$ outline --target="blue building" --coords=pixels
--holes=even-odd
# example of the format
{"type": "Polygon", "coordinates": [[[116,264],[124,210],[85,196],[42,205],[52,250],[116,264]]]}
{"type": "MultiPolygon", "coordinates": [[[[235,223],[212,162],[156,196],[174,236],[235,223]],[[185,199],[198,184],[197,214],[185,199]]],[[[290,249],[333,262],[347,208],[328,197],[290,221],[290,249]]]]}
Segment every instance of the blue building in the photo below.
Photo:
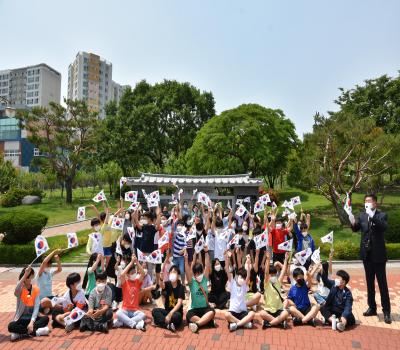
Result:
{"type": "Polygon", "coordinates": [[[26,130],[22,130],[20,129],[18,120],[15,118],[16,110],[15,108],[0,106],[0,153],[3,153],[5,160],[11,161],[15,167],[20,169],[23,171],[28,171],[32,170],[30,165],[31,161],[34,156],[39,156],[39,150],[33,146],[34,145],[27,140],[27,134],[26,130]]]}

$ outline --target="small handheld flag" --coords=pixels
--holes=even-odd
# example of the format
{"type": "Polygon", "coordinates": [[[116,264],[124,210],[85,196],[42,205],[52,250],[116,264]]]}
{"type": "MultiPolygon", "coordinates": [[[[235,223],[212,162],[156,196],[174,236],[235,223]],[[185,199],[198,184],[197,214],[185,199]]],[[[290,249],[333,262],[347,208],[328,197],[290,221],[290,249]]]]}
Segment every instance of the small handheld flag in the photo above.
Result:
{"type": "Polygon", "coordinates": [[[321,259],[320,261],[320,247],[314,251],[311,256],[311,260],[316,264],[320,263],[321,259]]]}
{"type": "Polygon", "coordinates": [[[321,242],[324,243],[328,243],[333,244],[333,231],[330,232],[326,235],[322,237],[321,238],[321,242]]]}
{"type": "Polygon", "coordinates": [[[77,213],[77,221],[81,221],[85,220],[85,207],[79,207],[77,213]]]}
{"type": "Polygon", "coordinates": [[[189,232],[190,233],[186,236],[185,240],[186,238],[186,242],[187,242],[192,239],[196,238],[196,231],[193,227],[189,232]]]}
{"type": "Polygon", "coordinates": [[[228,242],[228,246],[234,245],[238,245],[239,243],[239,234],[235,234],[232,239],[228,242]]]}
{"type": "Polygon", "coordinates": [[[41,256],[41,255],[49,250],[49,247],[46,238],[40,235],[38,235],[35,240],[35,248],[37,257],[41,256]]]}
{"type": "Polygon", "coordinates": [[[239,216],[239,217],[243,216],[246,212],[248,210],[244,207],[243,203],[242,205],[241,203],[236,211],[235,215],[239,216]]]}
{"type": "Polygon", "coordinates": [[[80,309],[81,308],[75,307],[70,313],[69,315],[64,318],[64,322],[68,325],[69,325],[82,319],[85,314],[85,312],[80,309]]]}
{"type": "Polygon", "coordinates": [[[77,236],[78,235],[74,232],[70,233],[67,233],[68,244],[68,248],[70,248],[77,247],[79,244],[77,236]]]}
{"type": "Polygon", "coordinates": [[[198,253],[204,249],[205,241],[204,242],[204,238],[202,235],[199,240],[196,243],[194,249],[195,247],[195,252],[198,253]]]}
{"type": "Polygon", "coordinates": [[[124,223],[125,219],[117,217],[113,217],[112,221],[111,228],[119,230],[123,230],[124,223]]]}
{"type": "Polygon", "coordinates": [[[296,197],[291,198],[291,201],[290,199],[292,206],[296,206],[301,204],[300,196],[296,196],[296,197]]]}
{"type": "Polygon", "coordinates": [[[123,186],[123,185],[127,183],[127,178],[125,177],[121,177],[120,180],[120,190],[123,186]]]}
{"type": "Polygon", "coordinates": [[[97,203],[101,202],[102,201],[106,201],[106,197],[104,193],[104,190],[101,190],[94,198],[93,196],[93,201],[97,203]]]}
{"type": "Polygon", "coordinates": [[[138,210],[140,205],[140,203],[138,202],[132,202],[132,203],[129,207],[128,209],[134,211],[138,210]]]}
{"type": "Polygon", "coordinates": [[[138,248],[137,250],[137,257],[139,262],[147,262],[147,258],[145,254],[143,254],[138,248]]]}
{"type": "Polygon", "coordinates": [[[156,264],[161,264],[162,262],[162,254],[160,249],[158,249],[154,251],[146,257],[148,262],[156,264]]]}
{"type": "Polygon", "coordinates": [[[264,210],[264,205],[266,204],[260,200],[258,200],[254,205],[254,213],[256,213],[260,212],[264,210]]]}
{"type": "Polygon", "coordinates": [[[132,202],[137,202],[137,200],[138,192],[136,191],[129,191],[125,193],[125,201],[132,202]]]}
{"type": "Polygon", "coordinates": [[[264,247],[268,246],[268,234],[265,230],[264,232],[256,236],[254,239],[256,245],[256,249],[260,249],[264,247]]]}
{"type": "Polygon", "coordinates": [[[243,200],[244,203],[251,203],[251,198],[249,197],[245,197],[243,200]]]}
{"type": "Polygon", "coordinates": [[[303,265],[307,262],[307,260],[312,254],[312,250],[310,248],[306,248],[308,249],[299,252],[295,254],[295,257],[300,264],[303,265]]]}
{"type": "Polygon", "coordinates": [[[259,198],[260,201],[264,203],[264,205],[268,205],[266,204],[271,202],[269,194],[265,194],[259,198]]]}
{"type": "Polygon", "coordinates": [[[293,241],[293,239],[291,239],[289,240],[284,242],[278,245],[278,249],[288,251],[290,251],[288,252],[292,251],[293,241]]]}
{"type": "Polygon", "coordinates": [[[160,238],[158,240],[158,248],[160,249],[165,245],[169,243],[169,237],[168,233],[164,233],[164,235],[160,238]]]}

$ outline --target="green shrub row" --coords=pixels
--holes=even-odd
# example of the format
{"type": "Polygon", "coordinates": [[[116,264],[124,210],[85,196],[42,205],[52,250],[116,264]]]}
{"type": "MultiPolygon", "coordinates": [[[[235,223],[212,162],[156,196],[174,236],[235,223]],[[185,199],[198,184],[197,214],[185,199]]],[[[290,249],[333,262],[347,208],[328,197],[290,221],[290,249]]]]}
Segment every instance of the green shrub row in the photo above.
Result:
{"type": "Polygon", "coordinates": [[[14,187],[14,188],[9,189],[5,194],[1,196],[1,205],[4,207],[14,207],[22,204],[22,200],[25,196],[30,195],[37,196],[41,198],[45,197],[44,196],[44,192],[42,190],[38,189],[26,189],[18,188],[14,187]]]}
{"type": "MultiPolygon", "coordinates": [[[[29,264],[35,259],[36,255],[33,241],[26,244],[8,244],[0,243],[0,264],[29,264]]],[[[49,253],[55,249],[62,249],[67,248],[67,239],[66,235],[58,235],[60,236],[49,237],[47,240],[50,248],[49,253]]],[[[88,238],[88,233],[92,230],[84,230],[77,233],[79,244],[81,246],[86,245],[88,238]]],[[[79,247],[77,247],[62,252],[61,256],[71,254],[79,247]]],[[[38,262],[42,261],[42,257],[35,261],[38,262]]],[[[43,257],[47,255],[48,254],[44,254],[43,257]]]]}

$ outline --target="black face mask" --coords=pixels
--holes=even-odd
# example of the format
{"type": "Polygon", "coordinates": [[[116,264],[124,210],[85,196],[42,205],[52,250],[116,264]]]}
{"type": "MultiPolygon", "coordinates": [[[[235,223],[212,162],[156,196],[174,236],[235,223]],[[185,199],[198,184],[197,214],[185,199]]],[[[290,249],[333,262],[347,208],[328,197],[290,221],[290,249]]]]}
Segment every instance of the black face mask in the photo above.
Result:
{"type": "Polygon", "coordinates": [[[302,286],[306,283],[305,282],[304,278],[300,278],[296,280],[297,284],[301,286],[302,286]]]}

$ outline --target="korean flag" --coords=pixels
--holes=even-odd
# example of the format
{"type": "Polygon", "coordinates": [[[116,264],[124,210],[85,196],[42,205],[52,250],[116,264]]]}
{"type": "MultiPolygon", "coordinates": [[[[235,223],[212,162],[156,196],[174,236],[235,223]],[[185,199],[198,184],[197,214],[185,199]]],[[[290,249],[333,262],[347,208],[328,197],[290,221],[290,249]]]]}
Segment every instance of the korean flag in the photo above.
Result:
{"type": "Polygon", "coordinates": [[[70,248],[77,247],[79,243],[78,241],[77,234],[74,232],[70,233],[67,233],[68,244],[68,248],[70,248]]]}
{"type": "Polygon", "coordinates": [[[77,221],[84,221],[85,219],[85,207],[79,207],[77,213],[77,221]]]}
{"type": "Polygon", "coordinates": [[[137,202],[137,200],[138,192],[136,191],[129,191],[125,193],[125,201],[132,202],[137,202]]]}
{"type": "Polygon", "coordinates": [[[35,240],[35,248],[37,256],[38,257],[49,250],[49,247],[46,238],[40,235],[38,235],[35,240]]]}
{"type": "Polygon", "coordinates": [[[64,318],[65,323],[68,325],[69,325],[82,319],[85,314],[85,312],[80,309],[81,308],[75,307],[70,313],[69,315],[64,318]]]}
{"type": "Polygon", "coordinates": [[[125,219],[124,218],[114,217],[113,217],[112,221],[111,228],[118,230],[123,230],[124,223],[125,219]]]}
{"type": "Polygon", "coordinates": [[[101,202],[102,201],[106,201],[106,197],[104,193],[104,190],[100,191],[94,198],[93,196],[93,201],[97,203],[101,202]]]}

